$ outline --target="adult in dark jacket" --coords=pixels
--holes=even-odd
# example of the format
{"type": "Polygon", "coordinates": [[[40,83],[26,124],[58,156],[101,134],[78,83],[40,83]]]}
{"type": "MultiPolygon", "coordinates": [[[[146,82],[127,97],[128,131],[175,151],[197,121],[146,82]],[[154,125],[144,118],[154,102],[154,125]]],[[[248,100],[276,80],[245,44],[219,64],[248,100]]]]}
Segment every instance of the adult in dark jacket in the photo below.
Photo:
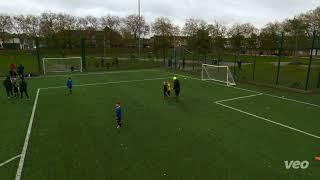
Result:
{"type": "Polygon", "coordinates": [[[173,79],[174,81],[173,85],[174,84],[173,90],[174,89],[177,100],[178,100],[180,93],[181,88],[180,85],[180,81],[176,78],[178,77],[174,77],[173,79]]]}
{"type": "Polygon", "coordinates": [[[27,84],[24,78],[21,78],[20,85],[19,84],[20,92],[20,98],[23,99],[23,94],[24,92],[26,96],[29,100],[29,96],[27,90],[27,84]]]}
{"type": "Polygon", "coordinates": [[[5,87],[7,94],[9,100],[13,95],[12,87],[12,83],[10,78],[8,75],[7,78],[4,80],[3,85],[5,87]]]}

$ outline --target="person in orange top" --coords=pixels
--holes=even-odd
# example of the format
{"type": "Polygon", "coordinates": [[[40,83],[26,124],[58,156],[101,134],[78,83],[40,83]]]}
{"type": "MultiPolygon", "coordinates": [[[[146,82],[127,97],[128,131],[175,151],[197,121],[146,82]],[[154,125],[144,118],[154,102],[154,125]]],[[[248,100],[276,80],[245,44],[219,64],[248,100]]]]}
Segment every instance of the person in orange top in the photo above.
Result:
{"type": "Polygon", "coordinates": [[[10,77],[15,77],[16,75],[16,65],[12,63],[11,65],[10,63],[9,70],[10,77]]]}

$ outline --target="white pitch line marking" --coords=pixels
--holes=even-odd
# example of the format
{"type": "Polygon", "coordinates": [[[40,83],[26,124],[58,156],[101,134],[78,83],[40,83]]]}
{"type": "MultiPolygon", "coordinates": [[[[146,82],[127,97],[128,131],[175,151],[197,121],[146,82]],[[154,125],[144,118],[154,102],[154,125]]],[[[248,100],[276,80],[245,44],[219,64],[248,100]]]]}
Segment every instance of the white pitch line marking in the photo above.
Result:
{"type": "Polygon", "coordinates": [[[30,119],[28,128],[27,133],[25,139],[24,145],[22,151],[21,156],[18,167],[16,174],[15,180],[20,180],[21,178],[23,168],[24,164],[25,158],[27,151],[29,141],[32,129],[33,121],[34,121],[35,113],[37,106],[39,96],[40,92],[40,89],[38,89],[37,92],[33,107],[32,113],[30,119]]]}
{"type": "Polygon", "coordinates": [[[254,95],[243,96],[234,98],[228,99],[217,101],[215,103],[227,102],[230,101],[242,99],[253,97],[260,96],[264,94],[262,93],[258,94],[254,94],[254,95]]]}
{"type": "MultiPolygon", "coordinates": [[[[79,76],[83,76],[96,75],[113,74],[130,73],[147,72],[157,72],[160,70],[152,69],[145,69],[141,70],[132,70],[114,71],[95,72],[91,73],[80,73],[68,74],[58,75],[40,76],[27,78],[29,79],[33,79],[48,78],[62,77],[79,76]]],[[[6,78],[0,78],[0,80],[4,80],[6,78]]]]}
{"type": "MultiPolygon", "coordinates": [[[[137,82],[150,81],[159,80],[168,79],[168,77],[164,77],[166,78],[156,78],[148,79],[136,80],[120,81],[114,81],[102,83],[94,83],[86,84],[74,85],[74,87],[78,87],[91,86],[102,85],[113,84],[128,83],[137,82]]],[[[53,87],[39,88],[42,90],[55,89],[66,88],[66,86],[57,86],[53,87]]]]}
{"type": "Polygon", "coordinates": [[[22,154],[20,154],[16,156],[11,158],[12,159],[9,159],[6,161],[0,164],[0,167],[4,166],[9,163],[22,156],[20,155],[22,154]]]}
{"type": "Polygon", "coordinates": [[[296,129],[298,128],[293,128],[293,127],[276,122],[269,119],[258,116],[253,114],[236,108],[226,105],[225,105],[221,103],[217,102],[215,103],[226,108],[231,109],[238,112],[254,117],[265,121],[282,127],[298,132],[303,134],[309,136],[313,137],[317,139],[320,139],[320,137],[316,135],[306,132],[302,130],[296,129]]]}
{"type": "MultiPolygon", "coordinates": [[[[223,84],[217,83],[210,81],[208,81],[206,82],[210,83],[221,86],[227,87],[244,91],[255,93],[261,93],[267,96],[268,96],[284,100],[294,102],[301,104],[307,105],[315,107],[320,108],[320,105],[315,104],[307,102],[297,100],[289,98],[287,98],[270,94],[247,89],[233,86],[228,86],[223,84]]],[[[201,82],[201,79],[192,77],[191,76],[183,75],[174,73],[170,73],[169,71],[169,74],[175,75],[187,78],[196,80],[200,80],[201,82]]]]}

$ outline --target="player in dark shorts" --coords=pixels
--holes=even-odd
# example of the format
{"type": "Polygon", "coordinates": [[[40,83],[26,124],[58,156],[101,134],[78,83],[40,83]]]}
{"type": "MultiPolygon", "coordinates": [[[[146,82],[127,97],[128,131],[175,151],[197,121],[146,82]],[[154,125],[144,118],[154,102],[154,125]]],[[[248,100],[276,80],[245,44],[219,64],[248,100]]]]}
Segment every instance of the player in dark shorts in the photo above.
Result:
{"type": "Polygon", "coordinates": [[[174,81],[174,85],[173,89],[174,89],[177,100],[179,99],[180,91],[180,81],[176,78],[178,77],[174,77],[173,79],[174,81]]]}
{"type": "Polygon", "coordinates": [[[23,99],[23,94],[25,94],[28,100],[29,98],[29,97],[27,89],[27,84],[24,78],[21,78],[20,83],[19,87],[20,85],[20,98],[23,99]]]}
{"type": "Polygon", "coordinates": [[[15,78],[11,80],[13,81],[12,82],[13,94],[15,98],[19,98],[19,84],[17,79],[15,78]]]}
{"type": "Polygon", "coordinates": [[[116,119],[118,126],[117,127],[118,129],[122,127],[122,112],[120,103],[118,103],[120,102],[116,103],[115,108],[116,119]]]}
{"type": "Polygon", "coordinates": [[[10,77],[11,76],[7,76],[7,77],[3,83],[4,88],[5,87],[7,94],[8,99],[10,99],[13,95],[12,87],[12,83],[10,77]]]}
{"type": "Polygon", "coordinates": [[[72,94],[73,82],[70,76],[67,81],[67,87],[69,90],[69,94],[71,95],[72,94]]]}

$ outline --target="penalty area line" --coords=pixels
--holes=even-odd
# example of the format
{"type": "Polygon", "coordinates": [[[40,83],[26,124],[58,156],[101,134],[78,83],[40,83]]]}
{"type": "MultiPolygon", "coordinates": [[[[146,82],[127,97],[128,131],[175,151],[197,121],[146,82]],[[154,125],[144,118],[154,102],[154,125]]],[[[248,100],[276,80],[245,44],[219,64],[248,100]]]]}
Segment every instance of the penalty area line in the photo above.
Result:
{"type": "Polygon", "coordinates": [[[6,161],[5,161],[2,163],[0,163],[0,167],[4,166],[9,163],[21,157],[21,154],[18,155],[11,158],[6,161]]]}
{"type": "MultiPolygon", "coordinates": [[[[205,81],[208,83],[217,85],[225,87],[227,87],[244,91],[248,92],[257,93],[262,93],[264,95],[269,96],[275,98],[281,99],[282,100],[294,102],[300,104],[302,104],[315,107],[318,108],[320,108],[320,105],[307,102],[301,101],[294,99],[283,97],[267,93],[264,93],[256,91],[243,88],[232,86],[228,86],[223,84],[210,81],[205,81]]],[[[182,77],[188,78],[190,79],[202,81],[200,78],[197,78],[186,75],[184,75],[176,73],[167,72],[168,74],[175,75],[182,77]]]]}
{"type": "MultiPolygon", "coordinates": [[[[113,81],[101,83],[94,83],[86,84],[74,85],[74,87],[78,87],[91,86],[104,85],[113,84],[128,83],[139,82],[150,81],[159,80],[168,79],[168,77],[158,78],[147,79],[135,80],[119,81],[113,81]]],[[[53,87],[39,88],[42,90],[55,89],[66,88],[66,86],[57,86],[53,87]]]]}
{"type": "Polygon", "coordinates": [[[24,144],[22,151],[21,156],[18,167],[16,174],[15,180],[20,180],[21,178],[22,173],[24,164],[25,158],[27,151],[28,146],[31,133],[36,110],[38,102],[39,95],[40,93],[40,89],[38,89],[37,92],[33,107],[32,113],[30,119],[27,132],[25,139],[24,144]]]}
{"type": "Polygon", "coordinates": [[[230,101],[242,99],[248,98],[252,97],[261,96],[264,94],[262,93],[258,94],[256,94],[245,96],[238,97],[234,98],[228,99],[217,101],[215,103],[227,102],[230,101]]]}
{"type": "Polygon", "coordinates": [[[305,135],[318,139],[320,139],[320,137],[318,136],[307,132],[290,126],[276,122],[266,118],[264,118],[260,116],[244,111],[227,105],[223,104],[219,102],[214,102],[217,104],[224,107],[241,113],[244,114],[260,119],[273,124],[289,129],[293,131],[298,132],[305,135]]]}

